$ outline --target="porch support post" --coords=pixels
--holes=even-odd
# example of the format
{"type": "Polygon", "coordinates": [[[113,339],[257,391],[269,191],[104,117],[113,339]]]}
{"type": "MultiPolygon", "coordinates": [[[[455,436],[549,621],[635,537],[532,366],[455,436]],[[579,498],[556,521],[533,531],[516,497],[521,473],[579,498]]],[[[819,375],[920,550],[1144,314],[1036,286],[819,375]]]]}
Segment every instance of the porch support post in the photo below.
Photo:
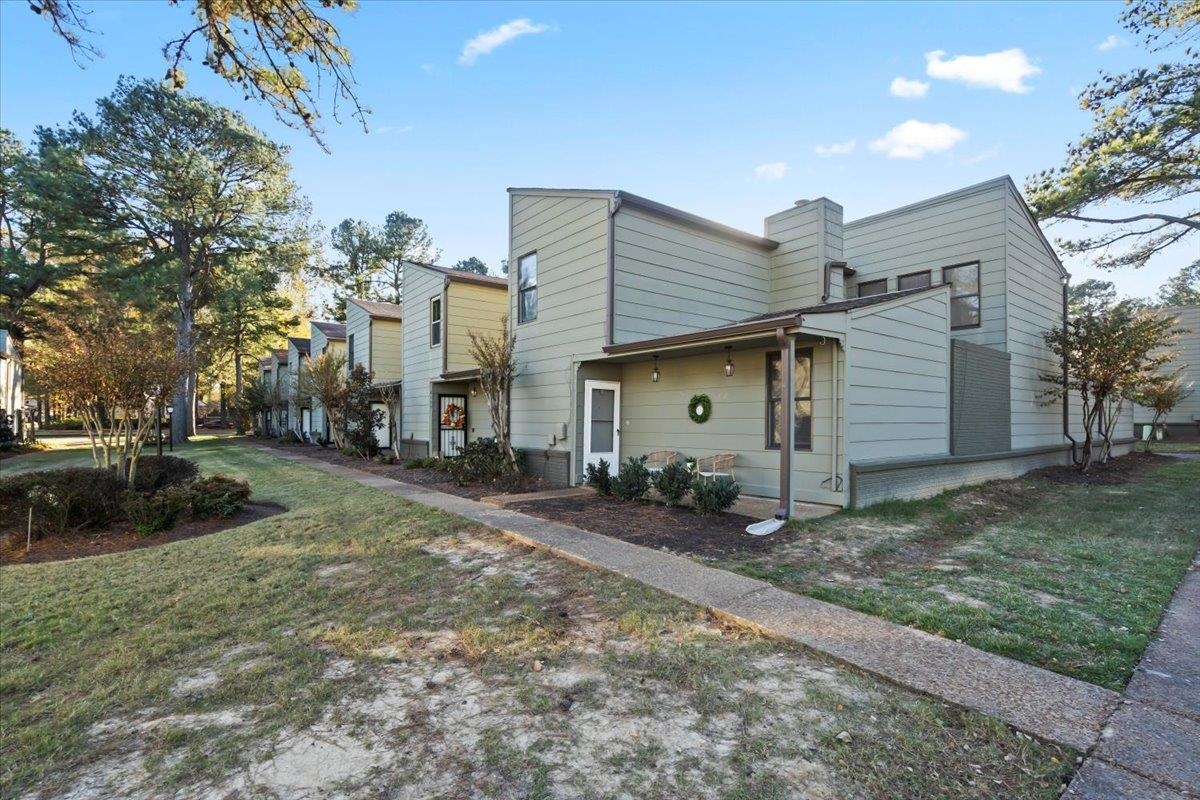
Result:
{"type": "Polygon", "coordinates": [[[790,517],[792,505],[792,469],[794,450],[792,442],[795,422],[795,338],[786,335],[783,328],[778,328],[776,332],[777,340],[780,350],[781,399],[779,489],[780,505],[775,515],[776,519],[784,520],[790,517]]]}

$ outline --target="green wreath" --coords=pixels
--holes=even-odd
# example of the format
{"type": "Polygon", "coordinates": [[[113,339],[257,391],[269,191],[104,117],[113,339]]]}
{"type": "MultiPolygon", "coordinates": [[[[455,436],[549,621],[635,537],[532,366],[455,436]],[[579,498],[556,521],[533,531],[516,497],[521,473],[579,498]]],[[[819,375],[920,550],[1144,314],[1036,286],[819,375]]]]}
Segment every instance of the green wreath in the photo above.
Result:
{"type": "Polygon", "coordinates": [[[688,406],[688,414],[692,421],[698,424],[702,424],[710,418],[712,411],[712,403],[710,398],[704,394],[696,394],[690,400],[688,406]]]}

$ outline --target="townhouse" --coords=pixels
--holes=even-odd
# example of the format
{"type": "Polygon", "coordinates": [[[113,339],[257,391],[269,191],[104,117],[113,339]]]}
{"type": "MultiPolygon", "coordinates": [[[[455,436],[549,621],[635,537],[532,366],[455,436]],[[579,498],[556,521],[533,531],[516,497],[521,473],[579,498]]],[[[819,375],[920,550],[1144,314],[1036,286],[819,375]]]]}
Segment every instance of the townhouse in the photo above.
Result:
{"type": "Polygon", "coordinates": [[[311,400],[298,392],[300,374],[306,367],[310,349],[310,338],[288,337],[287,362],[281,387],[281,392],[287,407],[288,428],[302,441],[309,441],[311,429],[311,400]]]}
{"type": "MultiPolygon", "coordinates": [[[[576,483],[588,464],[663,450],[694,458],[721,456],[721,470],[734,475],[748,494],[779,498],[779,515],[790,514],[792,500],[861,507],[884,499],[928,496],[952,486],[1012,475],[1068,460],[1078,429],[1078,401],[1044,403],[1040,375],[1056,369],[1041,334],[1062,321],[1067,274],[1010,178],[1004,177],[845,224],[841,206],[826,197],[802,202],[766,218],[762,235],[747,233],[624,191],[510,188],[509,314],[516,324],[518,371],[512,394],[513,444],[526,451],[526,468],[556,483],[576,483]]],[[[1121,420],[1122,436],[1132,435],[1132,414],[1121,420]]]]}
{"type": "Polygon", "coordinates": [[[414,262],[405,262],[403,276],[403,412],[399,445],[401,457],[454,456],[465,442],[493,435],[488,407],[478,385],[479,366],[471,357],[470,331],[486,335],[499,335],[508,306],[508,280],[414,262]]]}
{"type": "MultiPolygon", "coordinates": [[[[1171,372],[1178,371],[1179,378],[1189,392],[1160,423],[1167,437],[1200,435],[1200,305],[1164,306],[1160,312],[1175,319],[1174,329],[1180,334],[1174,349],[1179,357],[1166,368],[1171,372]]],[[[1139,438],[1147,434],[1145,429],[1153,423],[1154,411],[1141,406],[1134,406],[1134,420],[1139,438]]]]}
{"type": "MultiPolygon", "coordinates": [[[[345,355],[346,351],[346,325],[334,322],[313,320],[310,324],[310,358],[315,359],[327,353],[345,355]]],[[[311,416],[309,441],[316,443],[323,441],[327,442],[331,440],[328,418],[323,407],[316,398],[309,398],[311,409],[311,416]]]]}
{"type": "Polygon", "coordinates": [[[359,364],[372,373],[376,394],[371,406],[383,413],[384,427],[376,431],[377,444],[383,449],[389,446],[397,432],[400,419],[400,404],[394,400],[398,389],[404,376],[403,348],[402,307],[396,304],[357,298],[348,299],[346,310],[346,351],[348,372],[359,364]]]}

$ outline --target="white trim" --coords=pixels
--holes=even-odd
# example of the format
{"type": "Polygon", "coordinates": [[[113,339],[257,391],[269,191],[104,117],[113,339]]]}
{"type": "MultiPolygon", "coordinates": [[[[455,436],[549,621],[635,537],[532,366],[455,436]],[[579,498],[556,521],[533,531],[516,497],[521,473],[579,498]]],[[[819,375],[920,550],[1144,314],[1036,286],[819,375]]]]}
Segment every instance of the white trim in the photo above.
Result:
{"type": "Polygon", "coordinates": [[[605,458],[610,466],[610,470],[614,475],[619,461],[620,443],[621,386],[620,382],[596,380],[585,380],[584,385],[583,454],[583,462],[585,467],[597,458],[605,458]],[[613,411],[614,421],[613,451],[609,452],[593,453],[591,446],[591,435],[592,393],[593,389],[609,389],[614,391],[614,407],[613,411]]]}

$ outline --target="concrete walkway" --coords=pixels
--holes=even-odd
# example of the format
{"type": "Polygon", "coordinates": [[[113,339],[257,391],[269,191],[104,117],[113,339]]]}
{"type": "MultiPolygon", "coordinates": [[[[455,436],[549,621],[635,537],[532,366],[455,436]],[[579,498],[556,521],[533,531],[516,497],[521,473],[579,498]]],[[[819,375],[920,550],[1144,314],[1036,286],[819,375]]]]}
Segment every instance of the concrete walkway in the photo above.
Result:
{"type": "Polygon", "coordinates": [[[1085,751],[1091,748],[1121,699],[1115,692],[855,611],[778,589],[764,582],[699,564],[689,559],[587,531],[285,451],[250,444],[261,451],[487,525],[520,542],[542,548],[579,563],[613,572],[659,589],[725,617],[800,644],[906,688],[985,713],[1037,738],[1085,751]]]}
{"type": "Polygon", "coordinates": [[[1193,564],[1181,583],[1157,633],[1125,691],[1123,703],[1107,723],[1100,742],[1063,795],[1068,800],[1114,800],[1120,799],[1171,800],[1200,796],[1200,561],[1193,564]]]}

